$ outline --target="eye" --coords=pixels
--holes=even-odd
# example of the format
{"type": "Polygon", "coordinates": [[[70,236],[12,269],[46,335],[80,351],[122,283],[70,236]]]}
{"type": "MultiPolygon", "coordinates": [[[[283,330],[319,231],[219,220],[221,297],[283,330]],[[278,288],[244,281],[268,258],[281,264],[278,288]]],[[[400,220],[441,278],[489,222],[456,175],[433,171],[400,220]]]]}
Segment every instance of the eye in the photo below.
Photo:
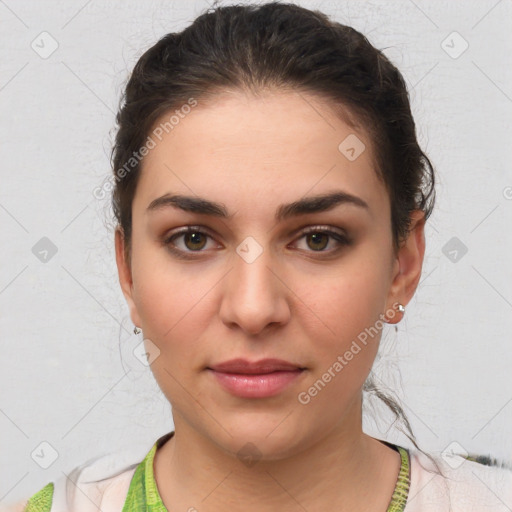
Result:
{"type": "MultiPolygon", "coordinates": [[[[164,238],[163,243],[176,257],[187,258],[193,253],[205,252],[203,249],[207,248],[208,240],[214,238],[205,229],[199,226],[187,226],[173,232],[168,236],[164,238]],[[183,243],[176,243],[179,239],[183,243]]],[[[335,252],[344,246],[351,245],[352,242],[350,238],[342,232],[335,231],[327,226],[312,226],[302,231],[301,235],[297,240],[305,239],[307,252],[327,253],[327,254],[335,252]],[[335,246],[329,250],[324,250],[331,245],[335,246]],[[330,243],[333,239],[335,243],[330,243]]]]}
{"type": "Polygon", "coordinates": [[[335,231],[325,226],[314,226],[304,230],[298,240],[305,239],[307,247],[313,250],[308,252],[328,252],[326,253],[334,252],[342,246],[347,246],[351,244],[351,240],[341,232],[335,231]],[[324,250],[329,244],[330,240],[334,240],[335,247],[329,251],[324,250]]]}
{"type": "Polygon", "coordinates": [[[189,226],[174,232],[163,240],[164,245],[169,246],[170,251],[176,254],[191,252],[201,252],[206,247],[208,238],[212,238],[204,229],[197,226],[189,226]],[[181,239],[182,239],[183,244],[176,244],[175,241],[181,239]]]}

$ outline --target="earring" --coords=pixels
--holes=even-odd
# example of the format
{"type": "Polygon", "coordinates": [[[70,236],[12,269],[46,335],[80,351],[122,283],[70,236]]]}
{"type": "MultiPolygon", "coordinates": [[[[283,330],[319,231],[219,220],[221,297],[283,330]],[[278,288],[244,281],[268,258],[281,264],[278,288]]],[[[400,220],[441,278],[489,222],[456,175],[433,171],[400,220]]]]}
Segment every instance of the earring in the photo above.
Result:
{"type": "Polygon", "coordinates": [[[134,334],[138,335],[139,334],[143,331],[142,330],[136,326],[134,328],[134,334]]]}
{"type": "MultiPolygon", "coordinates": [[[[397,307],[397,308],[399,312],[404,313],[405,311],[405,307],[401,304],[399,303],[397,307]]],[[[398,328],[396,324],[395,323],[394,329],[396,333],[398,332],[398,328]]]]}

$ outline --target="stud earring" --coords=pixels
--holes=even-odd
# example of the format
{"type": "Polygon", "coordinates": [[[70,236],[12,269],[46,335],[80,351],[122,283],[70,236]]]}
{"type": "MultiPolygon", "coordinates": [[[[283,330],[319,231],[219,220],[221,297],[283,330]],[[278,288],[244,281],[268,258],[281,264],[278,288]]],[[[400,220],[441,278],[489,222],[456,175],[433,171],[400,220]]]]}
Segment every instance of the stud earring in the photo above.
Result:
{"type": "MultiPolygon", "coordinates": [[[[397,307],[397,310],[402,313],[406,312],[405,311],[405,307],[401,304],[399,303],[397,307]]],[[[398,328],[396,324],[395,323],[394,329],[396,333],[398,332],[398,328]]]]}
{"type": "Polygon", "coordinates": [[[138,335],[139,334],[143,331],[142,330],[136,326],[134,328],[134,334],[138,335]]]}

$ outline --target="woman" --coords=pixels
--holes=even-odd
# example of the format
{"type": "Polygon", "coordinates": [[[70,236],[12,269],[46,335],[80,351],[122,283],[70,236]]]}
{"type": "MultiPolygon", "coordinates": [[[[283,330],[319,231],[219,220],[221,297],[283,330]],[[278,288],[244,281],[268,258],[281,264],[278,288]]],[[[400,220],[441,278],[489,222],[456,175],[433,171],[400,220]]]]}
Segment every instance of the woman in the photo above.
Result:
{"type": "Polygon", "coordinates": [[[25,511],[240,510],[249,511],[299,510],[376,511],[501,511],[512,507],[512,471],[459,456],[444,459],[421,452],[412,436],[413,450],[364,434],[362,427],[362,390],[373,390],[399,415],[402,409],[377,389],[370,377],[384,324],[398,324],[419,283],[425,249],[424,227],[434,205],[434,172],[418,144],[404,80],[398,70],[357,31],[329,20],[324,14],[289,4],[219,7],[200,16],[184,32],[168,34],[140,58],[127,85],[113,156],[114,184],[113,205],[118,224],[115,241],[119,279],[136,332],[142,331],[147,360],[159,385],[172,406],[175,430],[157,440],[142,462],[103,457],[78,468],[67,478],[47,485],[29,500],[25,511]]]}

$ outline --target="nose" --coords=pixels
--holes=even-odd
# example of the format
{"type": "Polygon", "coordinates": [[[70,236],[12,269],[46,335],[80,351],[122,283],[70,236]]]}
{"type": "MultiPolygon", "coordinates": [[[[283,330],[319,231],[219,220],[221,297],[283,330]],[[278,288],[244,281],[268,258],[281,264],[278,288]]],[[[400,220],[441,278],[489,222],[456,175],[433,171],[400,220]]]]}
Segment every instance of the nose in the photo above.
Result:
{"type": "Polygon", "coordinates": [[[288,300],[292,293],[273,262],[269,251],[265,249],[254,261],[245,258],[236,253],[233,258],[233,268],[227,275],[224,281],[223,295],[220,310],[221,320],[230,328],[238,327],[247,334],[253,336],[257,335],[269,328],[286,324],[290,317],[290,310],[288,300]]]}

